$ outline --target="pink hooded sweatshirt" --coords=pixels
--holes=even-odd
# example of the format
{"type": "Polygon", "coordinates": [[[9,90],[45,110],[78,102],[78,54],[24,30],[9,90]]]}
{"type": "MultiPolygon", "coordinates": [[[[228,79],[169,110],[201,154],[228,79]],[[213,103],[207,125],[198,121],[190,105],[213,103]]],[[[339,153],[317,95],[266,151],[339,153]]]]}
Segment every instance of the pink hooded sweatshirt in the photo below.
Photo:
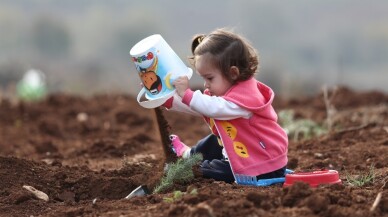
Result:
{"type": "MultiPolygon", "coordinates": [[[[253,78],[239,83],[231,87],[223,97],[226,100],[232,102],[241,107],[252,112],[253,115],[248,119],[244,118],[238,118],[230,120],[216,120],[204,117],[207,122],[213,130],[214,133],[219,136],[222,141],[234,174],[241,174],[251,176],[255,176],[275,171],[287,165],[287,156],[288,138],[286,133],[277,122],[277,115],[271,104],[274,98],[274,93],[271,88],[253,78]]],[[[185,95],[181,101],[189,106],[193,95],[193,91],[186,91],[185,95]]]]}

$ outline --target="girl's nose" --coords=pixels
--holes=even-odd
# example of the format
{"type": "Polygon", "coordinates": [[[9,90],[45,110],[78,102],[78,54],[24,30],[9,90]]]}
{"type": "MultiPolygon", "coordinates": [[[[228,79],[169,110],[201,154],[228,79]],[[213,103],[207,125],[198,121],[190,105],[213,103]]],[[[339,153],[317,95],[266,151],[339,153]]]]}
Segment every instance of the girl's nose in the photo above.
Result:
{"type": "Polygon", "coordinates": [[[203,87],[208,88],[207,82],[205,80],[204,85],[205,86],[203,87]]]}

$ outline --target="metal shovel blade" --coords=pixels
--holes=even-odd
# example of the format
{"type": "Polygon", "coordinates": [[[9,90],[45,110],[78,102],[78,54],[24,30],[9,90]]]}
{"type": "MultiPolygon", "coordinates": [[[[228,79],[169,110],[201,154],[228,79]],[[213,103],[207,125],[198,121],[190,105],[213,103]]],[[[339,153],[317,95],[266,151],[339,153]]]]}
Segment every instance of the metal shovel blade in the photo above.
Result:
{"type": "Polygon", "coordinates": [[[149,194],[148,188],[144,185],[140,185],[142,186],[139,186],[135,189],[127,196],[126,195],[125,199],[129,199],[136,196],[143,196],[149,194]]]}

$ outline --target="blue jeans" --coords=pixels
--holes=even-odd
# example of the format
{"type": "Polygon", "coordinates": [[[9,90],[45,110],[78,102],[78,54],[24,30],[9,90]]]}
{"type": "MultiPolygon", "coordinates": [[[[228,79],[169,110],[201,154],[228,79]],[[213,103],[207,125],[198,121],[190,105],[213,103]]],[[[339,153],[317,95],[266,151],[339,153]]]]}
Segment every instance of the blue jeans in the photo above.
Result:
{"type": "MultiPolygon", "coordinates": [[[[217,137],[213,134],[211,134],[206,137],[202,139],[191,149],[190,154],[199,153],[203,154],[203,161],[200,167],[202,173],[205,178],[210,178],[214,179],[218,181],[224,181],[230,183],[235,181],[230,165],[229,161],[225,160],[222,151],[223,147],[219,145],[217,137]]],[[[275,171],[257,176],[258,179],[265,179],[283,177],[285,176],[285,172],[286,166],[275,171]]]]}

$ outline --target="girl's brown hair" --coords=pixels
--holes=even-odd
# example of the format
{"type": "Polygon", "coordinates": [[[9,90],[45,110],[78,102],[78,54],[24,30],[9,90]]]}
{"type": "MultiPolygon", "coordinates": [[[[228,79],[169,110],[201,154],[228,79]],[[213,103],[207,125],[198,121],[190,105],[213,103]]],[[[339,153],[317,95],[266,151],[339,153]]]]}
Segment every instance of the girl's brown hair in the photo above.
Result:
{"type": "Polygon", "coordinates": [[[258,55],[256,51],[245,38],[224,29],[218,29],[207,35],[196,35],[193,39],[191,49],[193,56],[190,58],[194,67],[195,67],[195,56],[203,55],[208,53],[212,56],[215,66],[220,69],[225,77],[233,83],[246,80],[253,76],[258,68],[259,62],[258,55]],[[234,80],[229,73],[231,66],[236,66],[239,70],[239,76],[234,80]]]}

